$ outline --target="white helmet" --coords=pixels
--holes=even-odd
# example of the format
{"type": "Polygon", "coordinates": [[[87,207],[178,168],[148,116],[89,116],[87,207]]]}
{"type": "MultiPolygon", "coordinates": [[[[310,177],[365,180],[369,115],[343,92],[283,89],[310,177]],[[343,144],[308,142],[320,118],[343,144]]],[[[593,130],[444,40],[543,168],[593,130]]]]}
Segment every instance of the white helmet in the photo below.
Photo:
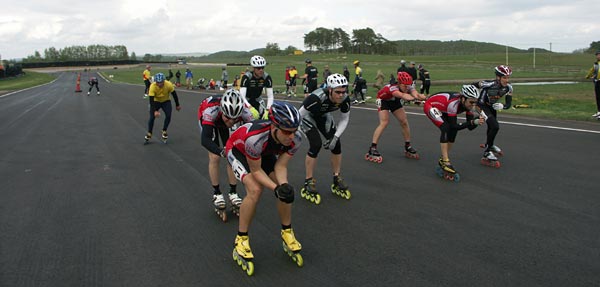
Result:
{"type": "Polygon", "coordinates": [[[462,87],[461,94],[467,98],[478,98],[479,96],[479,91],[477,87],[473,85],[463,85],[462,87]]]}
{"type": "Polygon", "coordinates": [[[226,91],[221,98],[220,105],[221,110],[225,116],[231,119],[237,118],[242,114],[244,106],[244,102],[239,92],[233,88],[226,91]]]}
{"type": "Polygon", "coordinates": [[[336,88],[342,86],[348,86],[348,82],[346,78],[342,75],[337,73],[334,73],[327,77],[327,87],[332,88],[336,88]]]}
{"type": "Polygon", "coordinates": [[[260,67],[265,67],[266,65],[266,61],[264,57],[258,55],[254,55],[250,60],[250,62],[251,66],[255,68],[260,67]]]}

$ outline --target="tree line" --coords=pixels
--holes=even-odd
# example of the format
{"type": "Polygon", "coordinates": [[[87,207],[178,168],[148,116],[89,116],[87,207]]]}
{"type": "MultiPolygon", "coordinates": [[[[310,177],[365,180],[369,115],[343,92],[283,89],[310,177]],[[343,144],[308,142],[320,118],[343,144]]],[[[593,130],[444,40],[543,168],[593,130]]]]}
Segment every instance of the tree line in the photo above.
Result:
{"type": "Polygon", "coordinates": [[[91,61],[108,61],[131,60],[136,60],[135,52],[129,55],[126,46],[122,45],[109,46],[105,45],[91,45],[87,46],[70,46],[60,49],[53,47],[48,48],[43,51],[43,56],[39,51],[35,51],[34,55],[30,55],[26,58],[23,59],[23,63],[50,62],[91,61]]]}

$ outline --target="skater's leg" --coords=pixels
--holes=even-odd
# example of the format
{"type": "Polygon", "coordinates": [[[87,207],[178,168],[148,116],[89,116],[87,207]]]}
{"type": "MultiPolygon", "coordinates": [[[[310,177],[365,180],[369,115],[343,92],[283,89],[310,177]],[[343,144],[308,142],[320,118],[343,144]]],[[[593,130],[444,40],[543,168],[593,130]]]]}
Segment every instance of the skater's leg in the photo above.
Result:
{"type": "Polygon", "coordinates": [[[399,108],[393,112],[393,114],[397,119],[400,122],[403,136],[405,140],[405,142],[409,142],[411,141],[411,137],[410,128],[406,114],[404,108],[399,108]]]}
{"type": "Polygon", "coordinates": [[[386,110],[382,110],[378,112],[379,118],[379,124],[376,128],[373,134],[372,143],[377,144],[379,139],[381,136],[383,132],[389,123],[389,112],[386,110]]]}
{"type": "Polygon", "coordinates": [[[240,207],[240,213],[238,231],[247,233],[249,229],[250,224],[255,214],[257,204],[259,200],[262,193],[263,188],[261,184],[256,181],[253,174],[247,174],[243,179],[243,183],[246,189],[246,196],[243,201],[240,207]]]}
{"type": "Polygon", "coordinates": [[[334,175],[339,175],[341,171],[342,153],[341,155],[341,152],[337,154],[333,153],[332,152],[331,160],[332,170],[334,175]]]}
{"type": "Polygon", "coordinates": [[[167,101],[162,104],[162,108],[165,114],[165,118],[163,126],[163,130],[165,131],[167,130],[171,120],[172,108],[172,106],[171,101],[167,101]]]}
{"type": "Polygon", "coordinates": [[[306,177],[304,178],[308,179],[313,178],[313,173],[317,162],[317,158],[316,157],[314,158],[309,155],[307,155],[305,159],[306,175],[306,177]]]}
{"type": "Polygon", "coordinates": [[[220,156],[210,152],[208,152],[209,162],[208,166],[209,172],[209,176],[212,186],[219,185],[219,172],[220,156]]]}

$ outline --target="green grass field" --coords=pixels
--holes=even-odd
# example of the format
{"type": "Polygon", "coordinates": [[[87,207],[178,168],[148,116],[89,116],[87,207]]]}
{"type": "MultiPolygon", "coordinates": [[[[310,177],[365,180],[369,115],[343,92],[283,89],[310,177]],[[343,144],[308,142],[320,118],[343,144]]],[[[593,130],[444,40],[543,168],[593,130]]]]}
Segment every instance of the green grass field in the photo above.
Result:
{"type": "MultiPolygon", "coordinates": [[[[569,54],[537,53],[535,59],[535,70],[533,66],[533,53],[514,53],[508,55],[508,63],[513,69],[514,94],[513,105],[528,104],[533,108],[508,110],[502,112],[528,116],[585,121],[596,121],[589,116],[596,111],[593,87],[584,77],[594,60],[594,56],[587,54],[569,54]],[[543,81],[547,79],[570,81],[578,81],[575,84],[521,86],[518,82],[536,80],[543,81]]],[[[430,91],[433,93],[441,91],[458,91],[462,83],[469,83],[473,81],[494,78],[493,66],[506,63],[506,53],[452,56],[399,56],[365,55],[313,54],[266,57],[268,64],[265,70],[273,79],[276,91],[285,89],[284,77],[285,67],[294,64],[302,76],[305,67],[304,60],[309,57],[322,74],[324,65],[329,65],[332,72],[341,73],[345,64],[353,75],[353,60],[360,60],[363,73],[369,84],[368,95],[373,97],[376,92],[371,86],[378,70],[382,70],[388,82],[390,74],[395,74],[401,59],[423,64],[430,73],[433,84],[430,91]],[[457,81],[457,84],[436,84],[435,80],[457,81]]],[[[231,57],[226,58],[206,57],[202,59],[203,65],[182,65],[172,64],[171,68],[174,74],[178,69],[184,74],[186,68],[190,68],[194,75],[194,82],[200,78],[220,80],[222,66],[226,64],[230,79],[229,84],[233,84],[233,79],[248,67],[249,58],[231,57]]],[[[0,90],[15,90],[51,80],[51,76],[32,72],[21,78],[0,81],[0,90]]],[[[112,81],[142,85],[141,75],[145,65],[140,65],[136,68],[104,70],[104,76],[113,75],[112,81]]],[[[152,75],[160,72],[168,74],[167,64],[153,64],[152,75]]]]}
{"type": "Polygon", "coordinates": [[[29,71],[27,71],[25,75],[19,77],[13,78],[0,79],[0,91],[10,91],[23,89],[50,82],[55,79],[53,76],[48,74],[40,73],[29,71]]]}

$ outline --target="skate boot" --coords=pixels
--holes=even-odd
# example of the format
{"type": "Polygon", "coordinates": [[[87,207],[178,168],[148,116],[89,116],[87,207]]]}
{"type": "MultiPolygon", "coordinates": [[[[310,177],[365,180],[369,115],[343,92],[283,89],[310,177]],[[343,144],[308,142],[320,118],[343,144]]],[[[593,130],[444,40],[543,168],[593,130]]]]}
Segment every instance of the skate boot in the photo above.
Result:
{"type": "Polygon", "coordinates": [[[488,144],[480,144],[480,147],[485,149],[485,151],[489,151],[488,150],[494,153],[495,156],[498,157],[503,156],[503,152],[498,146],[494,145],[492,145],[489,149],[487,145],[488,144]]]}
{"type": "Polygon", "coordinates": [[[302,187],[300,191],[301,195],[301,197],[317,205],[321,203],[321,197],[319,193],[317,192],[316,187],[316,179],[313,178],[305,180],[304,187],[302,187]]]}
{"type": "Polygon", "coordinates": [[[226,211],[226,202],[225,202],[223,194],[218,194],[213,195],[213,202],[216,214],[220,217],[223,222],[226,222],[227,218],[226,211]]]}
{"type": "Polygon", "coordinates": [[[231,207],[231,211],[239,217],[240,211],[240,207],[241,205],[243,200],[241,199],[237,193],[229,193],[229,199],[231,207]]]}
{"type": "Polygon", "coordinates": [[[300,253],[302,247],[300,243],[295,238],[293,230],[291,228],[287,229],[281,229],[282,243],[283,249],[292,259],[299,267],[303,267],[303,259],[300,253]]]}
{"type": "Polygon", "coordinates": [[[365,160],[366,160],[377,163],[381,163],[383,159],[381,155],[376,148],[377,147],[371,147],[368,152],[365,156],[365,160]]]}
{"type": "Polygon", "coordinates": [[[447,180],[458,182],[460,180],[460,176],[452,165],[449,160],[443,160],[440,156],[440,158],[438,162],[438,167],[436,167],[436,173],[441,177],[447,180]]]}
{"type": "Polygon", "coordinates": [[[162,130],[162,139],[163,143],[165,143],[166,144],[168,139],[168,135],[166,130],[162,130]]]}
{"type": "Polygon", "coordinates": [[[334,176],[334,180],[332,186],[331,184],[331,189],[332,193],[348,200],[351,198],[351,194],[349,190],[349,188],[344,182],[341,176],[337,175],[339,176],[334,176]]]}
{"type": "Polygon", "coordinates": [[[418,159],[420,158],[418,153],[413,147],[409,145],[410,146],[405,146],[405,155],[407,158],[418,159]]]}
{"type": "Polygon", "coordinates": [[[242,270],[246,271],[247,275],[249,276],[253,275],[254,271],[254,265],[252,261],[254,257],[251,250],[249,243],[249,238],[247,235],[243,236],[237,235],[235,239],[233,253],[232,251],[233,260],[236,261],[239,266],[241,266],[242,270]]]}
{"type": "Polygon", "coordinates": [[[152,133],[148,132],[145,136],[145,138],[144,136],[145,140],[144,144],[148,144],[152,136],[152,133]]]}
{"type": "Polygon", "coordinates": [[[481,164],[492,167],[498,168],[500,167],[500,163],[494,153],[490,149],[486,149],[481,160],[481,164]]]}

